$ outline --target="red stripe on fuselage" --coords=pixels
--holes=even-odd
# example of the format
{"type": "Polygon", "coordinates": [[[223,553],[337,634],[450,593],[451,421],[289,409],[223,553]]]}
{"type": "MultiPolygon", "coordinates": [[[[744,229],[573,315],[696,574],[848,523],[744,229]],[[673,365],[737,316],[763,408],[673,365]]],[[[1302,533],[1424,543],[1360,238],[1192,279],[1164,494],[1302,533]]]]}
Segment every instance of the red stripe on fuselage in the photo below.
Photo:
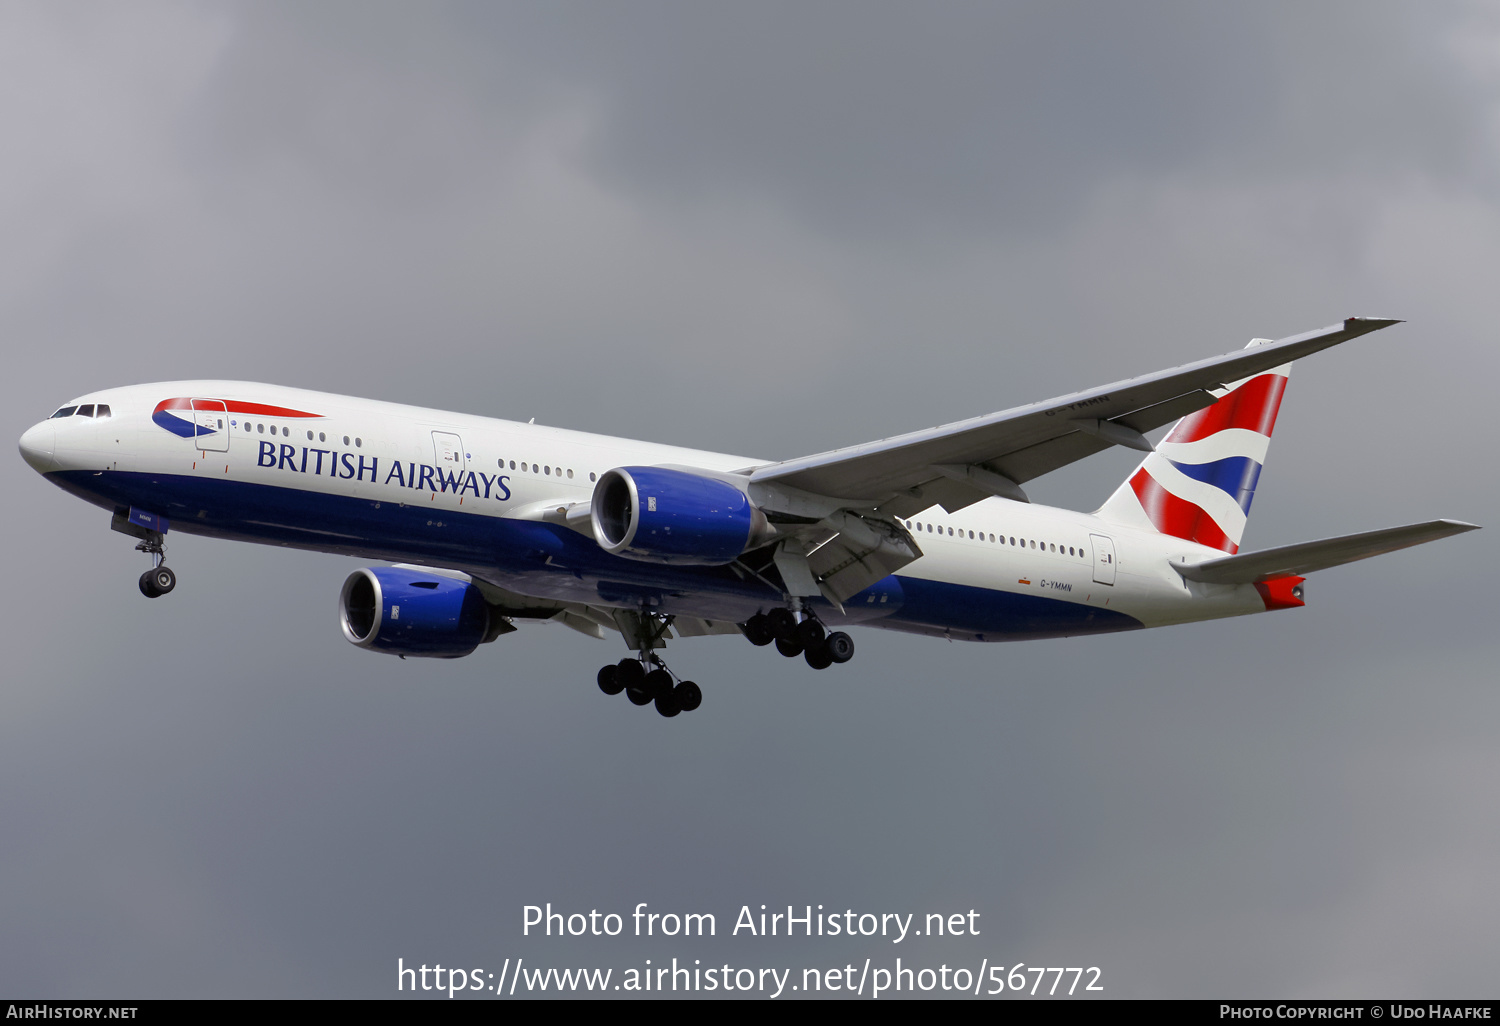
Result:
{"type": "MultiPolygon", "coordinates": [[[[224,402],[228,412],[240,414],[292,418],[321,418],[323,415],[270,405],[232,400],[228,401],[198,397],[199,402],[224,402]]],[[[189,398],[173,398],[160,402],[155,410],[190,410],[193,400],[189,398]]]]}
{"type": "Polygon", "coordinates": [[[1238,545],[1230,540],[1209,514],[1196,504],[1170,493],[1143,468],[1130,478],[1130,484],[1148,517],[1159,532],[1213,547],[1232,554],[1237,551],[1238,545]]]}
{"type": "Polygon", "coordinates": [[[1165,440],[1171,442],[1193,442],[1231,428],[1240,428],[1271,436],[1288,379],[1280,374],[1264,374],[1252,379],[1218,400],[1215,404],[1183,418],[1165,440]]]}

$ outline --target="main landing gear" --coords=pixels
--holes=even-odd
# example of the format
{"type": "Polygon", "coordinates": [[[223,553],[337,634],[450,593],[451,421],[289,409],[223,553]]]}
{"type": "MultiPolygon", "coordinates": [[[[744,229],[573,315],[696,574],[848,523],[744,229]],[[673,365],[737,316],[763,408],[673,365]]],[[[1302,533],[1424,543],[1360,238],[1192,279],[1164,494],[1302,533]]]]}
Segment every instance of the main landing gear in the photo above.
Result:
{"type": "Polygon", "coordinates": [[[777,607],[766,613],[758,613],[740,626],[743,633],[754,645],[763,646],[773,643],[784,657],[793,658],[801,654],[809,666],[820,671],[834,664],[847,662],[853,657],[854,645],[849,635],[841,631],[829,633],[821,622],[812,614],[804,610],[800,622],[797,614],[785,607],[777,607]]]}
{"type": "Polygon", "coordinates": [[[175,572],[164,565],[165,554],[164,537],[159,532],[148,532],[146,537],[136,545],[137,551],[142,551],[152,556],[154,566],[139,577],[139,589],[147,598],[155,598],[171,592],[176,586],[175,572]]]}
{"type": "Polygon", "coordinates": [[[674,717],[680,713],[695,711],[702,703],[702,691],[694,681],[677,679],[654,652],[668,638],[672,616],[658,613],[643,604],[639,612],[617,613],[617,619],[629,646],[639,652],[639,658],[627,658],[600,668],[597,677],[598,686],[606,694],[612,696],[624,691],[632,705],[641,706],[653,703],[662,717],[674,717]]]}
{"type": "Polygon", "coordinates": [[[654,703],[659,714],[665,717],[674,717],[680,712],[694,712],[702,703],[702,692],[698,685],[690,680],[674,680],[674,676],[656,656],[648,652],[644,659],[624,658],[619,663],[606,665],[599,670],[597,677],[599,687],[606,695],[616,695],[623,691],[631,703],[638,706],[654,703]]]}

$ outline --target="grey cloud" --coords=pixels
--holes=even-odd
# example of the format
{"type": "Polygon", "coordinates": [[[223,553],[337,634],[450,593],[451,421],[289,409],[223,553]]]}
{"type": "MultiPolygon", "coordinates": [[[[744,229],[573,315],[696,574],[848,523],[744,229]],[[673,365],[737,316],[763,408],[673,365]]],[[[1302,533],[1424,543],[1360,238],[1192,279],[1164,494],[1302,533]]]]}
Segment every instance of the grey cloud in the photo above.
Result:
{"type": "MultiPolygon", "coordinates": [[[[1254,546],[1443,515],[1495,520],[1488,385],[1497,372],[1489,294],[1500,251],[1484,26],[1470,8],[1364,5],[1096,6],[255,6],[9,7],[0,37],[0,229],[1,420],[12,438],[68,395],[121,382],[208,374],[258,379],[782,457],[1020,403],[1366,312],[1411,321],[1309,361],[1295,371],[1249,529],[1254,546]]],[[[455,664],[386,660],[350,649],[337,634],[332,605],[349,560],[184,538],[170,544],[183,584],[173,599],[146,603],[133,588],[142,564],[101,513],[67,498],[13,459],[6,497],[13,549],[2,616],[0,983],[29,994],[386,996],[396,959],[495,967],[506,957],[623,965],[666,956],[827,965],[878,951],[827,944],[531,942],[518,937],[521,904],[694,909],[731,917],[742,903],[984,912],[984,942],[933,942],[923,960],[1101,964],[1111,995],[1474,994],[1492,986],[1495,860],[1490,531],[1314,576],[1307,610],[1109,638],[978,647],[862,632],[855,664],[821,676],[727,637],[673,645],[670,655],[709,695],[697,718],[666,722],[598,695],[591,674],[620,651],[556,628],[527,629],[455,664]]],[[[1134,465],[1129,454],[1104,454],[1036,486],[1036,498],[1092,509],[1134,465]]]]}

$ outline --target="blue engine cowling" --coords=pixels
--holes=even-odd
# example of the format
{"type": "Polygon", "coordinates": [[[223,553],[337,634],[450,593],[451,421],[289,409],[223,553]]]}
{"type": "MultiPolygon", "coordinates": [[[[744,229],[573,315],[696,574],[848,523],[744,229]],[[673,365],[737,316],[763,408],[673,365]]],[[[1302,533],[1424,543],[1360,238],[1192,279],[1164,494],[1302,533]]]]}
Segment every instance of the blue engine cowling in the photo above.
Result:
{"type": "Polygon", "coordinates": [[[490,629],[494,616],[478,588],[474,584],[416,568],[381,567],[356,570],[344,583],[340,599],[340,620],[345,637],[353,644],[373,651],[408,656],[455,658],[471,654],[482,641],[491,640],[490,629]]]}
{"type": "Polygon", "coordinates": [[[772,534],[764,516],[740,489],[727,481],[683,471],[652,467],[621,467],[603,473],[594,491],[591,514],[594,537],[605,551],[632,559],[669,564],[717,566],[727,564],[772,534]]]}

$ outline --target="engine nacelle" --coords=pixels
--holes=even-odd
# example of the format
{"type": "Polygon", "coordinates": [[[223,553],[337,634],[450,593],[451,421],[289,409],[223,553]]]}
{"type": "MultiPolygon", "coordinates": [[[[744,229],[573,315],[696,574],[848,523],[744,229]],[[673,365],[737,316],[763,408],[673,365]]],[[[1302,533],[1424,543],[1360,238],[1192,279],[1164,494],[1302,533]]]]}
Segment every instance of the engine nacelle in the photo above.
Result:
{"type": "Polygon", "coordinates": [[[455,658],[471,654],[480,643],[494,639],[508,624],[492,611],[478,588],[469,582],[406,566],[357,569],[344,583],[340,599],[340,619],[344,635],[353,644],[373,651],[408,656],[455,658]]]}
{"type": "Polygon", "coordinates": [[[764,515],[737,486],[723,480],[684,471],[653,467],[621,467],[603,473],[594,491],[590,509],[594,538],[609,553],[637,560],[669,564],[717,566],[728,564],[747,550],[769,539],[773,532],[764,515]]]}

